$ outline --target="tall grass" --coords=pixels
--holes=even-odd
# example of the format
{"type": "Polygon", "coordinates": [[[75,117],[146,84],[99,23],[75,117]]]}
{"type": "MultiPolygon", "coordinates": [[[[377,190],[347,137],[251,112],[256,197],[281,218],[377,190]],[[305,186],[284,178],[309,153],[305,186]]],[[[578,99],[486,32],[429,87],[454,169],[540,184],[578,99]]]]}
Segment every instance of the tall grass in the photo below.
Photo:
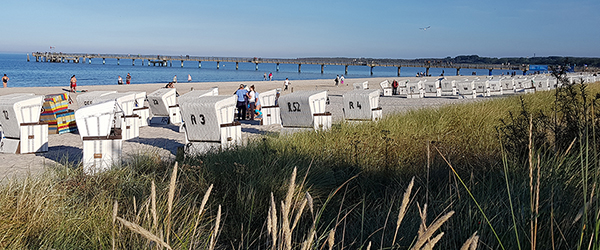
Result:
{"type": "Polygon", "coordinates": [[[114,240],[115,248],[144,249],[162,245],[177,249],[211,248],[220,249],[402,249],[433,247],[441,249],[472,249],[478,245],[493,248],[517,249],[523,246],[540,249],[564,249],[598,247],[599,205],[596,197],[599,173],[596,146],[597,109],[594,97],[600,90],[600,86],[591,83],[585,90],[572,89],[565,99],[570,106],[554,120],[553,112],[562,112],[555,103],[559,94],[547,92],[414,111],[387,117],[379,122],[358,125],[342,124],[327,132],[305,133],[288,136],[271,135],[250,142],[246,146],[185,159],[177,164],[160,160],[152,153],[132,157],[124,167],[93,176],[86,176],[77,168],[56,166],[42,175],[12,180],[0,188],[0,247],[12,249],[33,248],[111,248],[114,240]],[[440,152],[428,155],[428,144],[440,152]],[[576,125],[568,124],[574,118],[576,125]]]}

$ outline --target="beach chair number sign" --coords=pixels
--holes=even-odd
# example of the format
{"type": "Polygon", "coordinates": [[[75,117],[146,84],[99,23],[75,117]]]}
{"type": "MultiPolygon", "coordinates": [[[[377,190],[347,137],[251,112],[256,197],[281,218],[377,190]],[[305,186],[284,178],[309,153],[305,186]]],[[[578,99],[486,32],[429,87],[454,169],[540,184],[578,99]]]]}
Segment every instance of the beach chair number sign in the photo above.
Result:
{"type": "Polygon", "coordinates": [[[3,109],[3,113],[6,120],[10,120],[9,119],[8,111],[4,110],[3,109]]]}
{"type": "Polygon", "coordinates": [[[154,105],[158,105],[159,104],[157,100],[155,99],[153,99],[153,101],[154,105]]]}
{"type": "MultiPolygon", "coordinates": [[[[202,114],[201,113],[198,117],[198,118],[200,122],[200,124],[205,125],[206,121],[205,120],[205,116],[202,114]]],[[[197,123],[197,120],[195,116],[196,115],[191,115],[190,120],[190,122],[194,125],[198,124],[197,123]]]]}
{"type": "Polygon", "coordinates": [[[92,103],[92,101],[87,100],[89,101],[84,101],[84,106],[91,105],[92,103]]]}
{"type": "MultiPolygon", "coordinates": [[[[351,100],[349,103],[349,109],[355,109],[354,104],[351,100]]],[[[359,109],[363,108],[362,107],[362,104],[361,106],[360,102],[357,101],[356,103],[356,107],[359,109]]]]}
{"type": "Polygon", "coordinates": [[[288,106],[289,112],[299,112],[301,111],[300,106],[301,105],[297,102],[293,102],[293,103],[288,102],[287,104],[288,106]]]}

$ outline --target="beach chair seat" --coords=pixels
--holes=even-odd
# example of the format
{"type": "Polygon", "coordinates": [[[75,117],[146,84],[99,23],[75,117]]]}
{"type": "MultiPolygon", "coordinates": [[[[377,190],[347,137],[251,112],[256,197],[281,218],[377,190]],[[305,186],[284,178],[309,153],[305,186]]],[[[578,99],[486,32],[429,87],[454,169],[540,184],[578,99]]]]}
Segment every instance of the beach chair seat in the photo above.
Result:
{"type": "Polygon", "coordinates": [[[439,96],[438,93],[438,91],[440,95],[442,93],[439,91],[437,90],[442,90],[438,88],[439,84],[439,81],[435,80],[436,81],[428,81],[426,80],[422,82],[423,88],[423,96],[439,96]]]}
{"type": "Polygon", "coordinates": [[[278,100],[280,93],[280,89],[271,89],[273,90],[266,91],[259,94],[260,105],[262,106],[262,114],[261,125],[268,125],[277,124],[281,125],[280,108],[278,104],[278,100]]]}
{"type": "Polygon", "coordinates": [[[368,81],[364,81],[366,82],[358,83],[358,82],[353,84],[353,88],[356,89],[368,89],[368,81]]]}
{"type": "Polygon", "coordinates": [[[2,127],[2,136],[0,136],[0,153],[21,154],[44,152],[48,151],[48,123],[40,122],[40,115],[43,104],[44,96],[27,93],[17,93],[8,95],[0,96],[0,110],[2,110],[0,116],[0,127],[2,127]]]}
{"type": "Polygon", "coordinates": [[[385,80],[384,81],[380,83],[381,88],[382,90],[383,96],[392,96],[393,89],[389,81],[385,80]]]}
{"type": "Polygon", "coordinates": [[[501,83],[501,79],[496,79],[492,80],[488,80],[487,83],[487,96],[498,95],[502,95],[503,93],[502,85],[501,83]]]}
{"type": "Polygon", "coordinates": [[[352,90],[354,91],[347,92],[343,94],[343,111],[345,120],[351,122],[376,121],[382,118],[382,110],[379,106],[379,90],[352,90]]]}
{"type": "Polygon", "coordinates": [[[185,152],[189,155],[201,154],[213,150],[219,150],[242,144],[241,135],[241,123],[234,121],[234,117],[237,100],[236,96],[219,96],[205,95],[197,98],[183,100],[180,104],[181,112],[184,122],[184,129],[186,141],[185,152]]]}
{"type": "Polygon", "coordinates": [[[158,124],[173,124],[177,125],[181,124],[181,117],[179,107],[176,96],[178,94],[174,88],[162,88],[153,92],[147,96],[151,114],[152,116],[151,120],[151,124],[155,123],[158,124]]]}
{"type": "Polygon", "coordinates": [[[315,90],[317,91],[299,91],[286,95],[280,97],[278,101],[281,107],[280,112],[283,129],[282,133],[286,134],[300,131],[313,130],[311,131],[322,130],[329,130],[331,127],[331,113],[326,112],[327,95],[327,91],[315,90]]]}
{"type": "Polygon", "coordinates": [[[458,94],[462,97],[465,98],[474,98],[476,97],[476,93],[474,87],[474,81],[470,81],[466,80],[468,81],[461,81],[457,83],[458,94]]]}
{"type": "Polygon", "coordinates": [[[82,161],[84,173],[89,174],[96,174],[108,170],[114,166],[120,164],[122,152],[122,130],[115,127],[114,122],[116,118],[115,110],[118,109],[116,100],[110,100],[100,103],[90,104],[78,109],[75,113],[75,117],[80,135],[83,142],[83,154],[82,161]]]}
{"type": "Polygon", "coordinates": [[[406,83],[407,92],[406,97],[409,98],[422,98],[423,96],[423,91],[421,83],[421,81],[416,81],[418,82],[413,81],[411,82],[406,83]]]}
{"type": "Polygon", "coordinates": [[[441,96],[451,96],[456,95],[456,81],[454,80],[450,81],[446,79],[441,79],[440,82],[441,96]]]}

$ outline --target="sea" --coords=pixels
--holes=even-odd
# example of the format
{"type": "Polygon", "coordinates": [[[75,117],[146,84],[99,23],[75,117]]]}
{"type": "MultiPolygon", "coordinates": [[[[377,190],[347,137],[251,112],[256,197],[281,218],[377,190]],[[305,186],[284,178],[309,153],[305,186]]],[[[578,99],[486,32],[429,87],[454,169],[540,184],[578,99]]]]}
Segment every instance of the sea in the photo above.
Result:
{"type": "MultiPolygon", "coordinates": [[[[254,63],[240,63],[237,71],[234,62],[221,62],[217,70],[217,62],[203,62],[200,69],[197,62],[185,61],[182,68],[180,61],[173,61],[173,65],[168,67],[142,65],[141,60],[136,60],[133,66],[131,60],[122,60],[118,63],[116,59],[107,58],[103,64],[102,59],[96,58],[90,63],[67,63],[36,62],[34,57],[29,55],[31,61],[27,61],[27,54],[0,54],[0,76],[6,74],[9,78],[8,87],[29,87],[62,86],[68,88],[71,76],[76,74],[78,86],[99,85],[116,85],[119,75],[125,82],[125,77],[129,72],[132,77],[131,84],[166,83],[172,81],[173,77],[177,74],[178,82],[186,82],[188,74],[192,77],[192,82],[233,82],[262,81],[264,74],[273,73],[273,81],[282,81],[288,78],[292,81],[297,80],[329,79],[333,80],[337,76],[345,73],[343,65],[326,65],[322,74],[320,65],[302,65],[300,73],[297,64],[280,64],[278,72],[276,64],[262,63],[256,71],[254,63]]],[[[348,66],[348,74],[344,77],[348,79],[356,78],[387,77],[391,80],[397,77],[397,67],[374,67],[372,76],[368,66],[348,66]]],[[[419,72],[425,72],[425,68],[401,67],[401,77],[413,77],[419,72]]],[[[429,72],[433,76],[440,76],[443,71],[445,76],[451,76],[456,74],[456,69],[431,68],[429,72]]],[[[488,70],[482,69],[461,69],[461,74],[470,75],[474,72],[478,75],[488,75],[488,70]]],[[[492,73],[496,75],[511,73],[513,71],[502,71],[496,70],[492,73]]],[[[517,74],[523,73],[517,70],[517,74]]]]}

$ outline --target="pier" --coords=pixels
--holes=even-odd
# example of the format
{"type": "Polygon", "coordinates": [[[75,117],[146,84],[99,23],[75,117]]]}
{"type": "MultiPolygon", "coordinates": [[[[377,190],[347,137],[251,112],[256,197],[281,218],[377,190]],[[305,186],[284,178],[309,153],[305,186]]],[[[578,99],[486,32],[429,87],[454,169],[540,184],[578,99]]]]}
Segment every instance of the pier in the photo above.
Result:
{"type": "MultiPolygon", "coordinates": [[[[279,71],[279,64],[298,64],[298,72],[301,72],[302,65],[320,65],[321,73],[324,73],[325,65],[340,65],[345,66],[344,74],[348,74],[348,66],[364,66],[370,68],[370,74],[373,75],[373,68],[378,67],[393,67],[397,68],[397,75],[400,76],[401,67],[421,68],[425,68],[425,74],[429,75],[430,68],[442,68],[455,69],[458,76],[461,69],[488,69],[491,76],[492,70],[520,70],[525,74],[529,69],[529,65],[482,64],[455,64],[442,61],[402,60],[378,59],[350,58],[298,58],[294,59],[272,58],[261,58],[255,57],[251,58],[241,57],[218,57],[182,56],[147,55],[115,54],[94,54],[72,53],[40,52],[33,52],[31,57],[34,57],[36,62],[81,63],[86,63],[91,64],[93,59],[101,59],[104,65],[106,62],[106,58],[116,59],[119,66],[122,59],[131,61],[132,66],[138,60],[141,65],[167,67],[172,67],[174,62],[180,62],[180,67],[183,67],[184,61],[189,61],[198,62],[198,68],[202,68],[202,62],[216,62],[218,70],[221,62],[235,62],[237,71],[239,67],[239,63],[251,63],[255,65],[255,70],[259,70],[259,64],[266,63],[276,64],[276,70],[279,71]]],[[[26,59],[29,61],[29,54],[26,59]]]]}

